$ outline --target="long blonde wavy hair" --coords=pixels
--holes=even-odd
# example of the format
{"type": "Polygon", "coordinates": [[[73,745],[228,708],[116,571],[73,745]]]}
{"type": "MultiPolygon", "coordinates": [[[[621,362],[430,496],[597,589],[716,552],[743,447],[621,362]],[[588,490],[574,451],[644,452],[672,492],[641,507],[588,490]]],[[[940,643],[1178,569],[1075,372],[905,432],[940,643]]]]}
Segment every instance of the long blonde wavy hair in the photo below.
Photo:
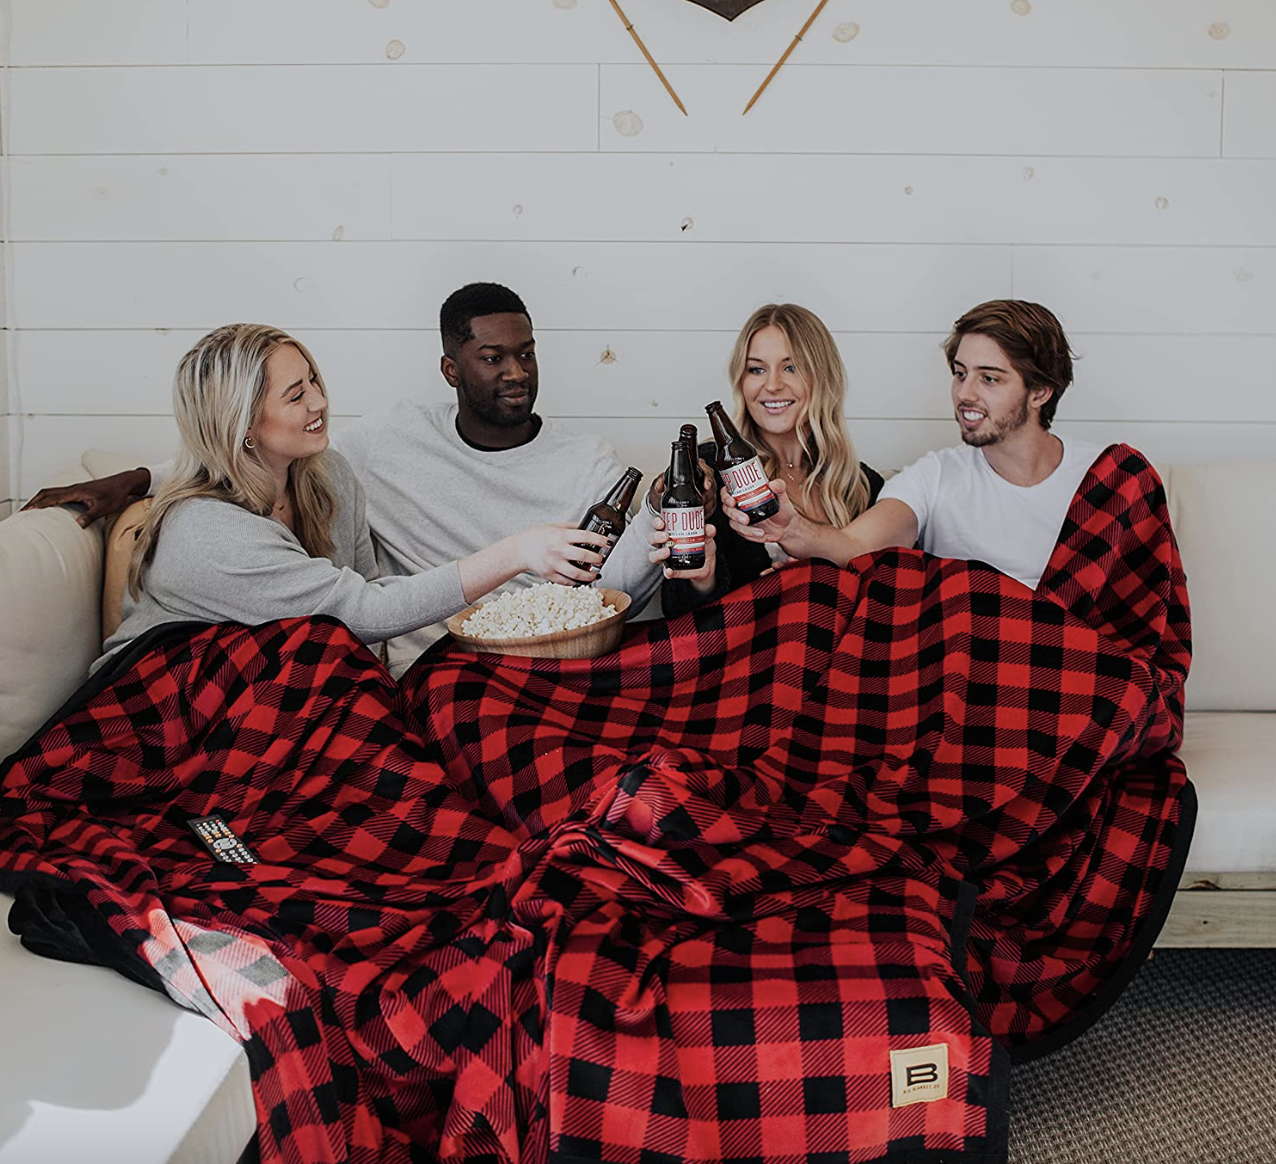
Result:
{"type": "Polygon", "coordinates": [[[751,341],[759,331],[774,325],[785,335],[795,368],[808,386],[807,400],[802,404],[795,431],[809,470],[803,486],[791,499],[798,511],[809,517],[812,501],[817,501],[830,524],[843,527],[869,507],[871,493],[843,416],[847,382],[846,369],[831,333],[815,313],[795,304],[767,304],[753,313],[739,334],[729,359],[728,376],[733,388],[735,421],[739,431],[757,450],[769,480],[780,476],[781,462],[748,412],[742,389],[751,341]]]}
{"type": "MultiPolygon", "coordinates": [[[[165,517],[176,504],[191,498],[208,497],[229,502],[261,516],[269,516],[278,499],[276,481],[255,450],[245,447],[245,436],[260,419],[265,399],[267,358],[281,346],[290,343],[305,357],[325,398],[327,391],[314,359],[303,345],[280,329],[254,324],[231,324],[205,335],[180,361],[175,375],[173,393],[174,412],[182,443],[172,475],[158,491],[133,549],[128,578],[129,591],[135,599],[141,595],[143,573],[152,558],[165,517]]],[[[321,455],[296,459],[288,470],[296,536],[311,557],[330,557],[333,552],[332,528],[336,510],[335,496],[321,455]]]]}

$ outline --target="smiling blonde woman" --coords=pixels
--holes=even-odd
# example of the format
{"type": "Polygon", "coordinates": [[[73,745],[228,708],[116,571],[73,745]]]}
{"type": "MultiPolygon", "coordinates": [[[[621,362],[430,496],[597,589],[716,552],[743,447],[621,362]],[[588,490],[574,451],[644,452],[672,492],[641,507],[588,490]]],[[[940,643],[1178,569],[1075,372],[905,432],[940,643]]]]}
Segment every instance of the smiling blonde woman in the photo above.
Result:
{"type": "MultiPolygon", "coordinates": [[[[727,367],[733,394],[735,427],[757,450],[769,480],[782,482],[787,496],[799,513],[812,522],[841,528],[873,504],[884,482],[878,473],[860,462],[844,418],[847,376],[837,345],[826,325],[811,311],[795,304],[769,304],[755,311],[738,334],[727,367]]],[[[665,570],[661,606],[672,617],[756,578],[789,560],[782,551],[741,538],[720,509],[706,522],[715,528],[708,542],[705,567],[695,572],[665,570]]],[[[651,561],[663,562],[666,557],[661,523],[653,521],[651,561]]],[[[715,461],[712,442],[701,445],[701,456],[709,465],[715,461]]]]}
{"type": "Polygon", "coordinates": [[[143,634],[163,624],[186,621],[256,625],[282,618],[325,615],[337,618],[366,643],[379,642],[443,620],[525,570],[574,581],[592,581],[594,574],[573,564],[602,562],[590,547],[603,545],[604,536],[555,525],[532,526],[461,559],[413,575],[379,578],[367,520],[364,492],[345,459],[328,447],[329,394],[314,358],[301,343],[281,330],[261,325],[233,324],[204,336],[180,362],[174,382],[174,410],[182,446],[174,469],[157,494],[134,549],[121,624],[94,667],[143,634]]]}

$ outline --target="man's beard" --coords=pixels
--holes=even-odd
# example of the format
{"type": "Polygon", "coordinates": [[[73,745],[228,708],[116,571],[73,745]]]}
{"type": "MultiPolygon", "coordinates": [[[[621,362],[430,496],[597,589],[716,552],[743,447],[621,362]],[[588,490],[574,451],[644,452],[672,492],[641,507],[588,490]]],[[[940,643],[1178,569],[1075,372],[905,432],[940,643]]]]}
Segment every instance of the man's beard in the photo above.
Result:
{"type": "Polygon", "coordinates": [[[963,426],[961,433],[963,442],[973,447],[985,447],[1001,442],[1008,436],[1028,423],[1030,414],[1027,395],[1025,394],[1018,412],[1005,417],[996,422],[990,430],[973,432],[966,430],[963,426]]]}
{"type": "Polygon", "coordinates": [[[482,421],[496,427],[517,427],[526,423],[532,417],[537,389],[534,384],[527,384],[528,399],[525,405],[514,410],[500,407],[490,396],[472,391],[464,379],[459,379],[458,388],[469,410],[482,421]]]}

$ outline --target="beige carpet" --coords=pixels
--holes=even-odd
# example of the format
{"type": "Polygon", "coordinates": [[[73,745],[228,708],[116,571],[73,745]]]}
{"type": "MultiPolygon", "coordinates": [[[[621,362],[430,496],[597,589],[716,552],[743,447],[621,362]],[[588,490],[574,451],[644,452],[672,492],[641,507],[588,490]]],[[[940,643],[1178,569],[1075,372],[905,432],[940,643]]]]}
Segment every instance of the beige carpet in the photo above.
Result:
{"type": "Polygon", "coordinates": [[[1014,1068],[1011,1086],[1010,1164],[1276,1164],[1276,950],[1193,951],[1161,950],[1142,970],[1110,1012],[1077,1042],[1041,1060],[1014,1068]]]}

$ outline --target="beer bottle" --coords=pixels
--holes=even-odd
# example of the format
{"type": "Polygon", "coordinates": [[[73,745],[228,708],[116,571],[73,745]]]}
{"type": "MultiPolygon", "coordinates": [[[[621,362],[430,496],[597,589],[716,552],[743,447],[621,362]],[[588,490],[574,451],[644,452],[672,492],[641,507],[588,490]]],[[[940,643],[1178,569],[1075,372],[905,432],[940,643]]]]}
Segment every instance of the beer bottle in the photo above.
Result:
{"type": "MultiPolygon", "coordinates": [[[[608,539],[608,545],[596,548],[605,562],[625,528],[629,508],[633,500],[637,485],[642,480],[642,472],[630,466],[603,499],[589,508],[578,527],[580,529],[604,534],[608,539]]],[[[598,573],[602,567],[577,562],[572,564],[582,569],[591,569],[598,573]]]]}
{"type": "Polygon", "coordinates": [[[679,438],[687,447],[691,462],[694,478],[698,483],[701,479],[701,474],[699,470],[699,449],[697,429],[694,424],[685,424],[680,427],[680,434],[679,438]]]}
{"type": "Polygon", "coordinates": [[[740,435],[720,402],[716,401],[706,406],[717,450],[715,466],[737,507],[748,516],[750,524],[758,524],[779,512],[779,501],[770,489],[765,471],[754,447],[740,435]]]}
{"type": "Polygon", "coordinates": [[[670,553],[665,565],[674,570],[697,570],[705,565],[705,525],[702,489],[693,444],[689,446],[684,435],[680,434],[679,440],[672,442],[670,466],[666,474],[661,513],[670,553]]]}

